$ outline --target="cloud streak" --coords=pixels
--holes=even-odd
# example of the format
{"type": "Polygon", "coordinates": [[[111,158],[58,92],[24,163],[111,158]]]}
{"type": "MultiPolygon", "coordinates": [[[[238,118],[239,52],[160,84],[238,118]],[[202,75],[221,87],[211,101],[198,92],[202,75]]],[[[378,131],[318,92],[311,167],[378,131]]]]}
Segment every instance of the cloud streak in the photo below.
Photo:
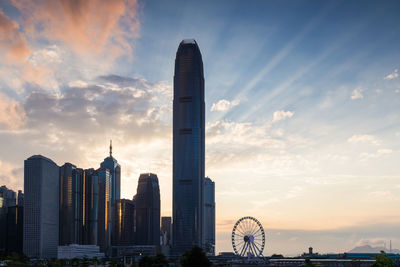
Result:
{"type": "Polygon", "coordinates": [[[72,1],[64,0],[47,0],[27,1],[12,1],[13,5],[22,13],[22,22],[26,34],[32,38],[44,38],[52,42],[63,43],[70,47],[76,52],[80,54],[93,53],[97,55],[103,52],[107,47],[107,55],[114,58],[124,53],[130,54],[132,50],[128,40],[138,36],[139,24],[137,17],[138,4],[136,0],[130,1],[117,0],[107,1],[83,0],[72,1]]]}

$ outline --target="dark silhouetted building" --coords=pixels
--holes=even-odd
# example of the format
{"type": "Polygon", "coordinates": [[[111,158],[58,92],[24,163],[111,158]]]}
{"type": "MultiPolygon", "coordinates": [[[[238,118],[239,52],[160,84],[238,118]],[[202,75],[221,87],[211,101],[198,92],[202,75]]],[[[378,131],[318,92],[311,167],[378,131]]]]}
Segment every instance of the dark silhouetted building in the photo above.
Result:
{"type": "Polygon", "coordinates": [[[97,243],[100,248],[100,251],[110,255],[111,245],[111,231],[112,227],[111,222],[112,222],[111,211],[111,177],[110,173],[108,169],[100,168],[92,175],[97,175],[99,183],[98,204],[98,221],[97,225],[98,229],[97,239],[97,243]]]}
{"type": "Polygon", "coordinates": [[[135,208],[134,201],[126,199],[116,200],[114,207],[113,218],[113,224],[112,245],[115,246],[129,246],[135,244],[135,208]]]}
{"type": "Polygon", "coordinates": [[[204,180],[204,247],[206,254],[214,256],[215,254],[215,184],[210,178],[206,177],[204,180]]]}
{"type": "Polygon", "coordinates": [[[24,161],[24,205],[23,228],[23,251],[26,256],[37,258],[57,258],[57,248],[59,241],[59,168],[56,163],[49,159],[40,155],[35,155],[24,161]]]}
{"type": "Polygon", "coordinates": [[[24,195],[22,191],[23,190],[18,190],[18,194],[17,198],[18,200],[17,204],[18,206],[22,206],[23,208],[24,202],[24,195]]]}
{"type": "Polygon", "coordinates": [[[59,232],[59,244],[62,246],[72,244],[82,244],[83,224],[83,213],[84,209],[83,205],[84,195],[84,185],[85,187],[84,178],[85,178],[83,170],[78,168],[70,163],[66,163],[60,167],[60,205],[59,232]]]}
{"type": "Polygon", "coordinates": [[[23,250],[23,206],[18,205],[18,206],[9,207],[8,206],[6,236],[7,234],[6,243],[6,252],[9,256],[13,252],[21,254],[23,250]]]}
{"type": "Polygon", "coordinates": [[[98,216],[99,208],[98,210],[99,196],[99,178],[97,172],[93,169],[85,169],[84,172],[84,191],[85,193],[82,197],[84,205],[82,213],[83,215],[83,233],[82,244],[87,245],[97,245],[98,225],[98,216]]]}
{"type": "Polygon", "coordinates": [[[135,197],[136,207],[136,245],[151,245],[160,246],[160,193],[158,179],[157,174],[147,173],[145,174],[141,174],[138,182],[137,193],[135,197]]]}
{"type": "Polygon", "coordinates": [[[195,246],[203,247],[203,194],[205,171],[205,113],[204,90],[204,78],[202,57],[198,46],[195,40],[183,40],[180,44],[176,54],[174,84],[173,115],[173,232],[173,239],[174,254],[181,254],[195,246]]]}
{"type": "Polygon", "coordinates": [[[0,255],[8,253],[7,252],[7,220],[8,208],[16,205],[16,194],[14,190],[9,189],[4,185],[0,187],[0,229],[2,229],[0,232],[0,255]]]}
{"type": "Polygon", "coordinates": [[[110,156],[104,159],[105,160],[101,163],[100,167],[104,169],[108,169],[110,173],[111,179],[111,204],[113,207],[115,200],[121,199],[120,198],[121,172],[121,168],[117,161],[112,155],[112,144],[110,141],[110,156]]]}

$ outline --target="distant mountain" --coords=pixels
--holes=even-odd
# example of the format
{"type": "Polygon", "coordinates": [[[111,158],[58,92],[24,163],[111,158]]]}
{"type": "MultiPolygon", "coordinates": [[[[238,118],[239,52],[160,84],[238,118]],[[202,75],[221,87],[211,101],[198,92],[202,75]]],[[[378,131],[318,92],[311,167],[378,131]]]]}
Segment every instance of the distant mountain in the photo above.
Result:
{"type": "MultiPolygon", "coordinates": [[[[386,251],[384,252],[389,253],[390,248],[380,247],[373,247],[369,245],[363,245],[365,246],[360,246],[356,247],[349,251],[347,252],[350,253],[380,253],[380,251],[386,251]]],[[[392,252],[390,253],[400,253],[400,250],[398,249],[392,249],[392,252]]]]}

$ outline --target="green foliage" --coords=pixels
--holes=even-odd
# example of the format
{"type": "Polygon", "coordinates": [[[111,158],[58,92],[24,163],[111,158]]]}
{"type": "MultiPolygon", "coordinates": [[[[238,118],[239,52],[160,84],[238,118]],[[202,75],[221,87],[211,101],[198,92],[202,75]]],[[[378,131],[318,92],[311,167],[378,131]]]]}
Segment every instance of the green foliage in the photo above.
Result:
{"type": "Polygon", "coordinates": [[[139,267],[152,267],[153,265],[153,258],[150,257],[146,255],[142,257],[139,262],[139,267]]]}
{"type": "Polygon", "coordinates": [[[182,267],[208,267],[212,266],[212,264],[209,260],[206,255],[200,247],[195,246],[189,251],[185,252],[182,256],[180,260],[182,267]]]}
{"type": "Polygon", "coordinates": [[[394,261],[388,257],[386,253],[383,251],[381,251],[381,254],[376,255],[375,258],[375,263],[371,266],[374,267],[394,267],[396,266],[394,261]]]}
{"type": "Polygon", "coordinates": [[[157,254],[154,258],[153,267],[163,267],[168,266],[168,262],[169,263],[167,259],[163,253],[157,253],[157,254]]]}

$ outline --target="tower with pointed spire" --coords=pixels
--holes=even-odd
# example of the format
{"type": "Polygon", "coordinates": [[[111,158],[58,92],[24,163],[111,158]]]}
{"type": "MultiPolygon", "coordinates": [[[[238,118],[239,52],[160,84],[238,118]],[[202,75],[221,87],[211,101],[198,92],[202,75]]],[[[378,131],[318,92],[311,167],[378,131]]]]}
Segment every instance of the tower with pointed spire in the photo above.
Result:
{"type": "Polygon", "coordinates": [[[110,173],[111,177],[111,205],[113,208],[115,201],[120,199],[121,172],[121,168],[120,163],[119,165],[117,161],[112,155],[112,140],[110,140],[109,153],[109,157],[105,158],[103,162],[100,165],[101,168],[108,169],[110,173]]]}

